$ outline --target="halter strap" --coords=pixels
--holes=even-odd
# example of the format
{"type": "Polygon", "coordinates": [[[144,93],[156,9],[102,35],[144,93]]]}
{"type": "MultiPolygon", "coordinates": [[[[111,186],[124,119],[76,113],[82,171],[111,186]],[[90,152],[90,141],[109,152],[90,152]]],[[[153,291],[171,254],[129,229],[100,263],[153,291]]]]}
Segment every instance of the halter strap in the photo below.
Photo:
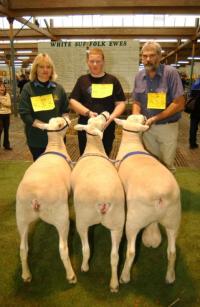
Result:
{"type": "Polygon", "coordinates": [[[60,129],[54,130],[45,130],[48,132],[58,132],[63,130],[67,127],[69,127],[69,125],[66,119],[63,117],[63,119],[64,119],[66,123],[64,127],[60,129]]]}
{"type": "Polygon", "coordinates": [[[133,133],[139,133],[139,131],[137,131],[129,130],[124,128],[121,130],[133,133]]]}
{"type": "Polygon", "coordinates": [[[118,168],[119,170],[119,166],[120,167],[122,162],[128,158],[135,155],[145,155],[153,157],[150,153],[142,151],[132,151],[134,152],[130,152],[126,154],[125,155],[120,161],[118,168]]]}
{"type": "Polygon", "coordinates": [[[50,154],[56,155],[61,157],[67,162],[71,169],[72,167],[72,161],[67,159],[67,157],[63,154],[59,152],[53,151],[47,151],[49,152],[45,152],[41,154],[39,158],[45,155],[50,154]]]}
{"type": "Polygon", "coordinates": [[[79,158],[77,162],[86,157],[91,156],[95,157],[99,157],[103,158],[107,160],[111,163],[112,163],[110,159],[106,156],[99,154],[91,153],[87,153],[89,154],[84,154],[79,158]]]}
{"type": "Polygon", "coordinates": [[[106,119],[104,120],[108,121],[108,118],[104,115],[106,114],[101,113],[100,115],[101,115],[106,119]]]}

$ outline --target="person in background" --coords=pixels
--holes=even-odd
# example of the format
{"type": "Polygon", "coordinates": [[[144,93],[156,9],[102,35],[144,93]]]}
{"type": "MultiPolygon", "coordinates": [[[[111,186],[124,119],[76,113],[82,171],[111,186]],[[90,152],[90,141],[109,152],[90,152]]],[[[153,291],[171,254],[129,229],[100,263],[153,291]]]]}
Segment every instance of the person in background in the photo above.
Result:
{"type": "Polygon", "coordinates": [[[19,86],[20,92],[20,94],[22,90],[24,85],[29,81],[29,74],[27,73],[25,74],[21,74],[17,83],[18,88],[19,86]]]}
{"type": "Polygon", "coordinates": [[[42,130],[47,127],[47,124],[52,117],[63,116],[68,116],[68,100],[64,89],[62,86],[55,82],[57,76],[55,71],[55,67],[53,62],[47,53],[42,53],[37,55],[33,63],[30,75],[30,81],[24,85],[21,93],[19,105],[19,113],[25,125],[25,131],[28,145],[34,161],[44,152],[48,141],[47,136],[47,132],[42,130]]]}
{"type": "Polygon", "coordinates": [[[197,138],[198,126],[200,122],[200,78],[199,78],[192,84],[191,93],[191,97],[195,97],[195,107],[193,112],[191,113],[190,118],[189,141],[190,147],[190,149],[197,149],[199,146],[197,142],[197,138]]]}
{"type": "Polygon", "coordinates": [[[12,150],[11,145],[10,147],[9,134],[10,119],[11,109],[11,102],[10,95],[6,92],[6,88],[3,82],[1,80],[0,83],[0,140],[1,138],[2,131],[4,133],[3,146],[5,150],[12,150]]]}
{"type": "Polygon", "coordinates": [[[147,117],[146,125],[150,127],[147,131],[143,133],[143,141],[147,150],[159,159],[162,163],[166,165],[170,171],[175,172],[174,162],[175,158],[177,145],[179,124],[178,122],[181,117],[181,111],[183,111],[185,103],[183,86],[179,74],[176,69],[168,65],[160,64],[161,58],[161,47],[156,41],[148,41],[143,45],[142,52],[142,61],[144,65],[144,69],[138,72],[135,78],[135,81],[133,93],[133,106],[132,110],[133,114],[137,114],[141,113],[147,117]]]}
{"type": "MultiPolygon", "coordinates": [[[[115,135],[115,127],[114,118],[119,116],[125,111],[125,96],[121,85],[117,78],[109,74],[104,71],[104,54],[102,49],[96,48],[87,50],[87,63],[90,73],[79,77],[70,96],[70,107],[80,115],[78,120],[79,124],[86,124],[89,118],[96,116],[102,112],[107,111],[111,114],[103,136],[103,142],[106,153],[108,156],[110,154],[115,135]]],[[[78,131],[78,137],[80,154],[83,154],[86,144],[86,135],[85,131],[78,131]]]]}

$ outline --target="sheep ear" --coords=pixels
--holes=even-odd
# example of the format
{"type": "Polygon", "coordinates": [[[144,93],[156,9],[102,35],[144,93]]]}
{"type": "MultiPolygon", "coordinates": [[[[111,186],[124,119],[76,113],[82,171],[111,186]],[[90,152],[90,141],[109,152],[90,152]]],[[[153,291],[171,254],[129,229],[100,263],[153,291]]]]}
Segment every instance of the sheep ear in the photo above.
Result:
{"type": "Polygon", "coordinates": [[[102,139],[103,137],[103,132],[96,128],[91,132],[98,136],[102,139]]]}
{"type": "Polygon", "coordinates": [[[147,125],[142,125],[141,123],[140,127],[140,131],[144,132],[145,131],[149,129],[149,126],[147,125]]]}
{"type": "Polygon", "coordinates": [[[78,124],[74,126],[74,129],[80,131],[82,131],[87,129],[87,125],[84,125],[78,124]]]}
{"type": "Polygon", "coordinates": [[[125,121],[117,118],[114,119],[114,120],[117,125],[123,126],[124,122],[125,121]]]}

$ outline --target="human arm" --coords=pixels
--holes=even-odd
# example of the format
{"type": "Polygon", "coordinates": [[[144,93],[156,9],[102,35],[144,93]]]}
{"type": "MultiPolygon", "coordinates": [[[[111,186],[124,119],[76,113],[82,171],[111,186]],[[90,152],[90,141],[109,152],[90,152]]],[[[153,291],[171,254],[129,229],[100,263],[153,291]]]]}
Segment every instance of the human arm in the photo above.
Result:
{"type": "Polygon", "coordinates": [[[7,92],[5,96],[0,96],[4,99],[1,99],[1,102],[2,106],[7,107],[11,107],[11,99],[9,94],[7,92]]]}
{"type": "Polygon", "coordinates": [[[141,109],[140,104],[138,101],[133,101],[132,110],[132,114],[140,114],[141,113],[141,109]]]}
{"type": "Polygon", "coordinates": [[[184,110],[185,103],[185,99],[184,96],[179,96],[171,102],[171,103],[166,109],[159,113],[153,116],[148,119],[147,118],[146,125],[150,126],[158,121],[163,120],[169,117],[170,117],[176,113],[180,112],[184,110]]]}
{"type": "Polygon", "coordinates": [[[69,102],[70,108],[76,112],[77,113],[84,116],[90,117],[94,117],[98,115],[96,112],[93,112],[88,109],[88,108],[83,105],[78,101],[72,98],[71,98],[69,102]]]}
{"type": "Polygon", "coordinates": [[[109,126],[109,125],[114,119],[118,117],[124,112],[126,105],[125,106],[125,101],[119,101],[115,103],[115,107],[113,111],[110,115],[109,119],[106,123],[105,128],[109,126]]]}

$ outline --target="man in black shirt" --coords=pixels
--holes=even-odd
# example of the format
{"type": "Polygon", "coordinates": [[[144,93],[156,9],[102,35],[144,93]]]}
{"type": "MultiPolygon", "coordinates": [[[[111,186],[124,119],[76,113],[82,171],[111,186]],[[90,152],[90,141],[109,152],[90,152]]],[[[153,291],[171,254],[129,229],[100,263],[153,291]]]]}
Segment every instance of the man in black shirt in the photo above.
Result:
{"type": "MultiPolygon", "coordinates": [[[[125,96],[120,83],[117,78],[104,72],[104,55],[102,50],[98,48],[88,49],[87,56],[87,62],[90,73],[79,77],[70,96],[70,107],[80,115],[78,122],[85,125],[90,117],[94,117],[104,111],[108,111],[111,115],[109,120],[107,123],[107,127],[104,132],[103,141],[104,147],[108,156],[110,154],[115,135],[115,124],[113,119],[121,115],[125,109],[125,96]]],[[[83,154],[86,144],[86,136],[85,131],[78,131],[79,150],[81,155],[83,154]]]]}

